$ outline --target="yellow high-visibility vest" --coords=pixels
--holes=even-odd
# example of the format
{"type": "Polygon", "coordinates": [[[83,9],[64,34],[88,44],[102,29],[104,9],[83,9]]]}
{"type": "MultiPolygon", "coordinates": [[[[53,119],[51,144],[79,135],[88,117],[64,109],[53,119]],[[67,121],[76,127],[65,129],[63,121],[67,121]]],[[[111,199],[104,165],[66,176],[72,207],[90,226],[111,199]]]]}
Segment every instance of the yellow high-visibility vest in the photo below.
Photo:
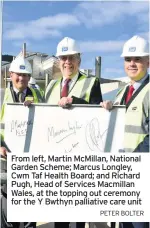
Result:
{"type": "MultiPolygon", "coordinates": [[[[149,97],[150,83],[148,83],[148,84],[144,86],[134,99],[129,106],[126,111],[125,124],[124,144],[124,151],[127,152],[133,152],[137,147],[144,139],[149,133],[148,125],[146,121],[149,115],[150,108],[149,107],[149,97]]],[[[127,86],[125,88],[119,91],[116,97],[114,104],[120,104],[121,101],[127,86]]]]}
{"type": "MultiPolygon", "coordinates": [[[[95,77],[83,75],[81,75],[79,79],[77,81],[73,87],[69,92],[68,96],[70,97],[73,96],[84,99],[85,101],[89,102],[90,98],[90,96],[91,90],[94,84],[95,80],[97,80],[97,78],[95,77]]],[[[51,80],[51,81],[48,86],[46,90],[45,97],[45,101],[50,104],[55,104],[57,105],[59,100],[61,99],[61,80],[63,79],[60,79],[56,80],[51,80]]]]}

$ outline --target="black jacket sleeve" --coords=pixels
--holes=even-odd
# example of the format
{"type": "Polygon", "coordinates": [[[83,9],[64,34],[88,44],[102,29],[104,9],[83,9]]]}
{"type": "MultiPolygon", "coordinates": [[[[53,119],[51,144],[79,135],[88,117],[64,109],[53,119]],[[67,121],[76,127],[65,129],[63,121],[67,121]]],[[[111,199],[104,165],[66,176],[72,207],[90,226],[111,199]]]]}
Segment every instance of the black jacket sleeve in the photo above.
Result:
{"type": "Polygon", "coordinates": [[[91,91],[89,103],[86,101],[84,99],[73,96],[72,95],[73,100],[73,104],[98,104],[103,101],[102,98],[101,90],[100,86],[100,82],[98,78],[97,77],[91,90],[91,91]]]}
{"type": "MultiPolygon", "coordinates": [[[[137,147],[138,148],[134,148],[136,149],[132,152],[142,152],[140,153],[145,152],[150,152],[149,141],[149,135],[150,134],[146,135],[144,139],[137,147]]],[[[147,117],[146,121],[148,125],[149,126],[149,117],[147,117]]],[[[148,128],[148,133],[149,131],[149,127],[148,128]]]]}
{"type": "Polygon", "coordinates": [[[88,102],[81,98],[80,98],[73,96],[72,95],[73,100],[72,104],[90,104],[88,102]]]}
{"type": "Polygon", "coordinates": [[[138,146],[133,152],[138,152],[142,153],[143,151],[143,153],[148,152],[146,153],[150,152],[149,143],[149,135],[148,135],[144,138],[143,142],[141,142],[138,146]]]}
{"type": "Polygon", "coordinates": [[[1,139],[1,146],[0,144],[1,147],[5,147],[8,152],[10,152],[10,150],[8,146],[6,145],[5,141],[1,139]]]}
{"type": "Polygon", "coordinates": [[[100,85],[100,82],[98,78],[96,78],[95,82],[92,88],[90,96],[90,102],[88,103],[93,104],[101,104],[99,103],[103,101],[102,96],[100,85]]]}

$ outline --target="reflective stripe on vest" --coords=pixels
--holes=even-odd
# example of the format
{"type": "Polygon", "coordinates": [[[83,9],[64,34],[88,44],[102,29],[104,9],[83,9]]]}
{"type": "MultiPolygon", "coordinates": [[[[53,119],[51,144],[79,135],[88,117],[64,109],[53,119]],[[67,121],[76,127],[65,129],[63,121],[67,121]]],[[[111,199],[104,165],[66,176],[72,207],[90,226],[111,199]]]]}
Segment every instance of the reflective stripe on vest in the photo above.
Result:
{"type": "MultiPolygon", "coordinates": [[[[145,137],[148,133],[148,125],[146,122],[146,118],[148,118],[149,112],[149,94],[150,84],[147,84],[139,93],[134,99],[129,106],[126,112],[125,132],[124,141],[124,151],[127,152],[133,152],[138,145],[143,141],[145,137]]],[[[126,88],[119,93],[115,102],[120,102],[122,97],[124,93],[126,88]]]]}
{"type": "MultiPolygon", "coordinates": [[[[71,90],[68,95],[69,97],[74,96],[81,98],[88,102],[89,102],[90,98],[90,96],[91,90],[93,86],[96,79],[95,77],[88,77],[85,75],[81,75],[81,76],[77,81],[71,90]]],[[[46,90],[46,92],[45,99],[47,103],[52,104],[58,104],[58,102],[61,98],[60,93],[61,95],[61,79],[60,79],[56,81],[52,80],[48,86],[46,90]]]]}
{"type": "Polygon", "coordinates": [[[132,102],[128,108],[126,113],[126,117],[125,134],[124,143],[125,151],[128,152],[133,152],[136,147],[143,141],[145,137],[149,132],[148,128],[148,124],[146,123],[146,119],[147,119],[149,115],[148,102],[149,98],[149,94],[150,84],[147,84],[139,93],[132,102]]]}
{"type": "Polygon", "coordinates": [[[40,101],[38,100],[42,100],[41,99],[40,93],[37,93],[36,89],[31,88],[29,89],[33,92],[32,93],[34,99],[34,103],[38,103],[40,101]]]}
{"type": "Polygon", "coordinates": [[[40,91],[37,89],[30,88],[32,92],[34,99],[35,100],[34,103],[43,102],[43,97],[40,91]]]}

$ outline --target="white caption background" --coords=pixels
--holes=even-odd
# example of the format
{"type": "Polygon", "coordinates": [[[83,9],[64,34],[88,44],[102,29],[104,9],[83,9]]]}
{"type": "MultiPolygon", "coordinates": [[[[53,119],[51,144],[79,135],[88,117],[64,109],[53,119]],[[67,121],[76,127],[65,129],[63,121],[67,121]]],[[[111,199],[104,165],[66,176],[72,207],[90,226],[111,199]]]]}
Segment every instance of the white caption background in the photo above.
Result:
{"type": "Polygon", "coordinates": [[[54,153],[42,155],[29,154],[17,155],[10,153],[8,157],[7,172],[8,170],[7,197],[7,213],[8,221],[15,222],[33,221],[40,222],[76,222],[74,221],[83,222],[87,221],[94,222],[128,222],[149,221],[150,214],[149,211],[150,199],[149,195],[150,189],[149,177],[150,169],[150,154],[120,154],[116,155],[112,154],[105,154],[101,155],[97,153],[91,154],[73,154],[69,153],[64,155],[61,153],[54,153]]]}

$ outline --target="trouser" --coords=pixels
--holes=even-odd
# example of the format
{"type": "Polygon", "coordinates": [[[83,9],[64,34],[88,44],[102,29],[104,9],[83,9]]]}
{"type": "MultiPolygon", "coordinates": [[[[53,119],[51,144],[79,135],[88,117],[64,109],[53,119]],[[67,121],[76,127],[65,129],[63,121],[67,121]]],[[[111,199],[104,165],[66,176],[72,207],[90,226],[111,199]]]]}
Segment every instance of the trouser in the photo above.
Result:
{"type": "Polygon", "coordinates": [[[149,223],[145,222],[122,222],[121,224],[120,222],[119,228],[149,228],[149,223]]]}
{"type": "Polygon", "coordinates": [[[16,222],[7,222],[7,199],[5,194],[3,193],[1,196],[1,228],[36,228],[36,223],[34,222],[28,222],[30,223],[26,222],[22,223],[16,222]]]}
{"type": "MultiPolygon", "coordinates": [[[[69,228],[69,222],[56,222],[54,228],[69,228]]],[[[85,228],[85,222],[77,222],[76,224],[76,228],[85,228]]]]}

